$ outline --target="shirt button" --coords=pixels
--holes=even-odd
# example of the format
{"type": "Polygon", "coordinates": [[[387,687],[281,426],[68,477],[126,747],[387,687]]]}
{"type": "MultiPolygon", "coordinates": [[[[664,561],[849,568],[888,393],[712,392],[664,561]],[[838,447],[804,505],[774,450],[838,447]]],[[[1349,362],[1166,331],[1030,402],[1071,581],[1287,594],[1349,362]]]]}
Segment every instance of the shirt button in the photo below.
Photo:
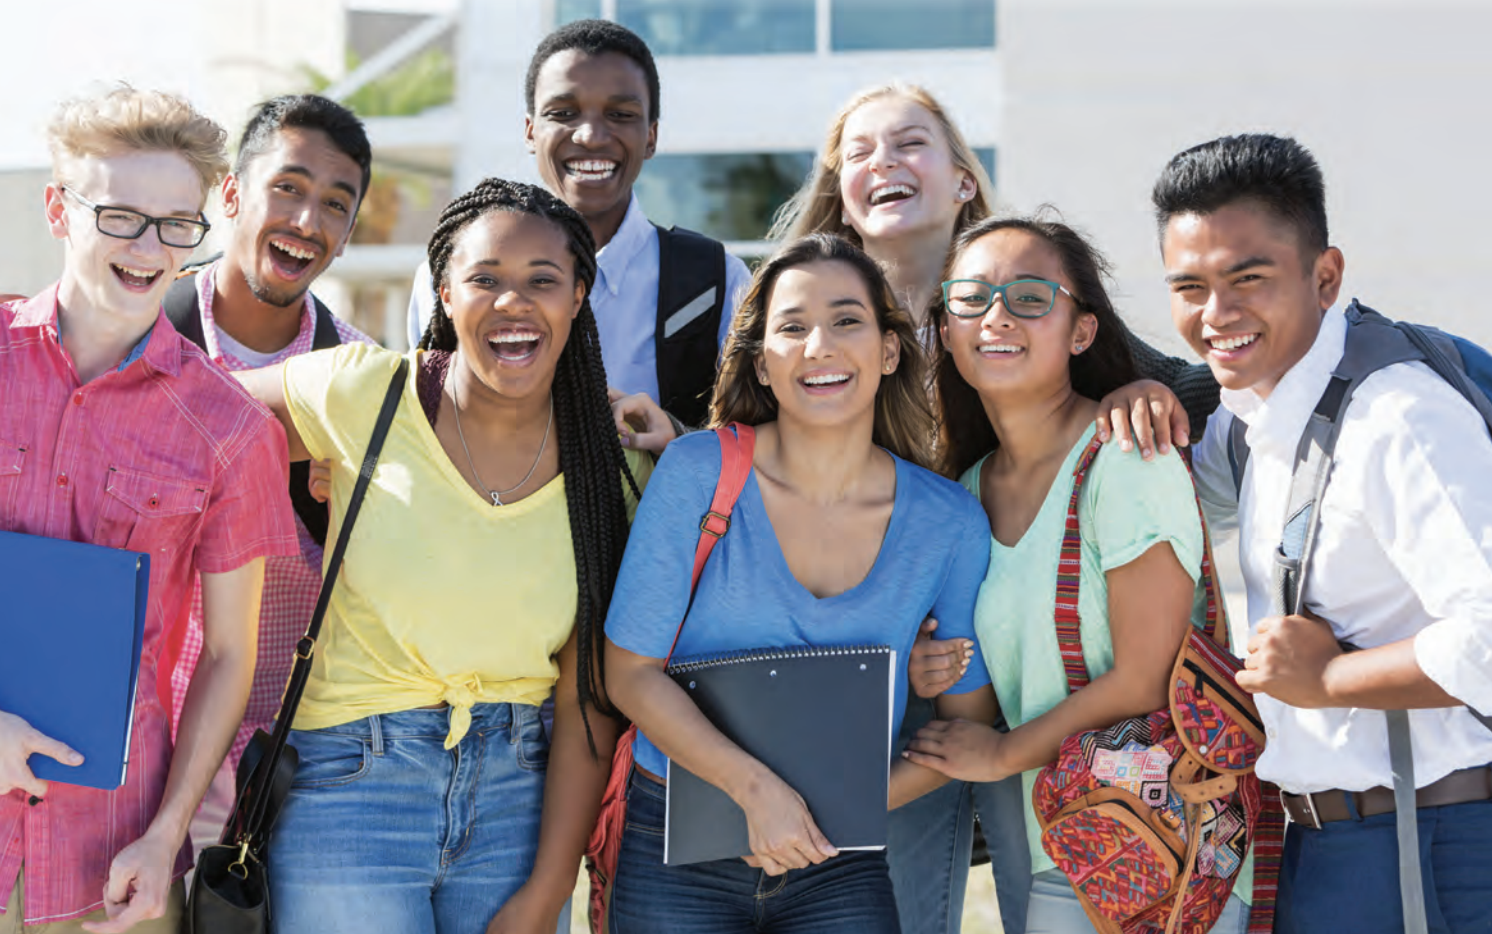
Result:
{"type": "Polygon", "coordinates": [[[62,487],[66,487],[68,483],[68,479],[65,473],[57,475],[56,482],[57,486],[62,487]]]}
{"type": "Polygon", "coordinates": [[[1266,730],[1266,735],[1268,739],[1272,740],[1277,739],[1277,729],[1271,727],[1266,730]]]}
{"type": "Polygon", "coordinates": [[[81,391],[74,394],[72,398],[73,404],[78,405],[82,405],[85,397],[81,391]]]}
{"type": "Polygon", "coordinates": [[[37,796],[33,795],[29,797],[28,804],[33,807],[40,804],[43,799],[37,796]]]}

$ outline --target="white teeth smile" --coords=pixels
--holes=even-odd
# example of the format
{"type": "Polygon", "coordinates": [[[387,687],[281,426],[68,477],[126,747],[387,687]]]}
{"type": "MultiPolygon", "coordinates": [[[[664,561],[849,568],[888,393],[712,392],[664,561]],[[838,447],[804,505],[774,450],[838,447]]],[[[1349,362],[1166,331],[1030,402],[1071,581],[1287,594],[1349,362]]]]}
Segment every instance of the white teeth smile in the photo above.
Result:
{"type": "Polygon", "coordinates": [[[848,374],[825,374],[806,377],[802,381],[807,385],[816,386],[837,384],[845,382],[850,378],[848,374]]]}
{"type": "Polygon", "coordinates": [[[489,343],[499,344],[535,342],[539,340],[541,335],[530,332],[506,332],[489,338],[489,343]]]}
{"type": "Polygon", "coordinates": [[[114,268],[126,275],[140,279],[148,280],[157,275],[158,271],[154,270],[137,269],[116,264],[112,264],[114,268]]]}
{"type": "Polygon", "coordinates": [[[994,344],[983,344],[979,346],[979,352],[984,353],[1014,354],[1025,350],[1021,346],[1004,343],[996,343],[994,344]]]}
{"type": "Polygon", "coordinates": [[[315,259],[315,253],[308,251],[287,242],[271,240],[271,246],[297,259],[309,261],[315,259]]]}
{"type": "Polygon", "coordinates": [[[1208,342],[1211,347],[1216,350],[1227,351],[1235,350],[1253,343],[1260,336],[1256,333],[1229,337],[1218,337],[1210,338],[1208,342]]]}
{"type": "Polygon", "coordinates": [[[619,163],[609,160],[577,160],[565,163],[565,167],[568,175],[581,181],[600,181],[611,177],[616,171],[619,163]]]}
{"type": "Polygon", "coordinates": [[[877,206],[895,197],[897,200],[913,197],[917,192],[908,185],[900,184],[894,184],[879,188],[871,192],[870,197],[871,206],[877,206]]]}

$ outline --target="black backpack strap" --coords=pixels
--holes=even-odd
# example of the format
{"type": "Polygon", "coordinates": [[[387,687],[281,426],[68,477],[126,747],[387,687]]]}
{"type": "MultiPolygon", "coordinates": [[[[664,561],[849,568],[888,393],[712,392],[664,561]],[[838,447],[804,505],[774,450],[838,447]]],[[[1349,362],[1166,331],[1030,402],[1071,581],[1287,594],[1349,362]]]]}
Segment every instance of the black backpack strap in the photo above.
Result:
{"type": "Polygon", "coordinates": [[[166,315],[179,334],[203,350],[207,349],[202,325],[198,292],[198,274],[193,272],[179,277],[172,282],[163,300],[163,308],[166,315]]]}
{"type": "Polygon", "coordinates": [[[316,295],[311,294],[315,317],[315,329],[313,339],[313,350],[320,350],[332,348],[340,345],[342,341],[335,324],[335,318],[333,314],[316,295]]]}
{"type": "Polygon", "coordinates": [[[659,285],[655,336],[660,406],[687,425],[698,426],[706,420],[719,354],[718,338],[721,316],[728,301],[725,248],[720,242],[686,229],[658,227],[659,257],[659,285]]]}

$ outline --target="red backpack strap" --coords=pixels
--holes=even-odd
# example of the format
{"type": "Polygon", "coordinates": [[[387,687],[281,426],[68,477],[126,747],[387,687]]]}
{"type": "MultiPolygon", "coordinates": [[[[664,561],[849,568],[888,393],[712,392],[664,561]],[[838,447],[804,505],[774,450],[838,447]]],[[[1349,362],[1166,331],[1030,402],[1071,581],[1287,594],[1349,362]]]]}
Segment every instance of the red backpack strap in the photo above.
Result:
{"type": "MultiPolygon", "coordinates": [[[[710,507],[699,523],[701,534],[696,548],[691,581],[691,600],[709,556],[718,541],[729,530],[731,514],[752,469],[755,437],[754,428],[737,422],[714,430],[721,444],[722,462],[721,471],[710,507]]],[[[676,647],[688,614],[686,610],[677,630],[664,664],[670,659],[676,647]]]]}
{"type": "MultiPolygon", "coordinates": [[[[1070,693],[1090,683],[1080,637],[1079,595],[1081,570],[1081,539],[1078,518],[1078,504],[1082,485],[1102,443],[1096,435],[1083,453],[1073,471],[1074,482],[1069,502],[1059,561],[1054,615],[1058,644],[1070,693]]],[[[1223,603],[1215,579],[1212,554],[1204,518],[1202,518],[1203,543],[1204,547],[1200,570],[1206,597],[1204,634],[1225,648],[1230,644],[1223,603]]],[[[1201,502],[1196,499],[1198,511],[1201,518],[1201,502]]]]}
{"type": "Polygon", "coordinates": [[[1085,477],[1102,444],[1097,434],[1082,454],[1073,472],[1073,485],[1069,501],[1058,566],[1054,617],[1058,644],[1070,692],[1074,692],[1090,683],[1080,637],[1080,617],[1078,608],[1081,570],[1081,539],[1078,518],[1079,497],[1085,477]]]}

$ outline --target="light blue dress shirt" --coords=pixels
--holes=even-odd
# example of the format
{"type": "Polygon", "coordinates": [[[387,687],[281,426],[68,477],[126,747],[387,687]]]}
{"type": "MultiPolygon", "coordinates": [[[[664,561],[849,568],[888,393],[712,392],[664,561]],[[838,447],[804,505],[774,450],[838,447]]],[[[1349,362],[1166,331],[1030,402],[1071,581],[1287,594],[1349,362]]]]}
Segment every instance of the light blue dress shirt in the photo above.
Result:
{"type": "MultiPolygon", "coordinates": [[[[645,392],[656,401],[658,397],[656,349],[657,308],[659,281],[659,248],[657,230],[647,219],[634,193],[622,223],[612,240],[598,252],[598,274],[590,299],[595,314],[609,386],[630,393],[645,392]]],[[[422,263],[414,278],[408,317],[410,346],[415,346],[427,327],[434,304],[434,294],[428,264],[422,263]]],[[[734,311],[749,282],[750,273],[739,257],[726,253],[727,305],[719,326],[718,341],[722,346],[734,311]]]]}

